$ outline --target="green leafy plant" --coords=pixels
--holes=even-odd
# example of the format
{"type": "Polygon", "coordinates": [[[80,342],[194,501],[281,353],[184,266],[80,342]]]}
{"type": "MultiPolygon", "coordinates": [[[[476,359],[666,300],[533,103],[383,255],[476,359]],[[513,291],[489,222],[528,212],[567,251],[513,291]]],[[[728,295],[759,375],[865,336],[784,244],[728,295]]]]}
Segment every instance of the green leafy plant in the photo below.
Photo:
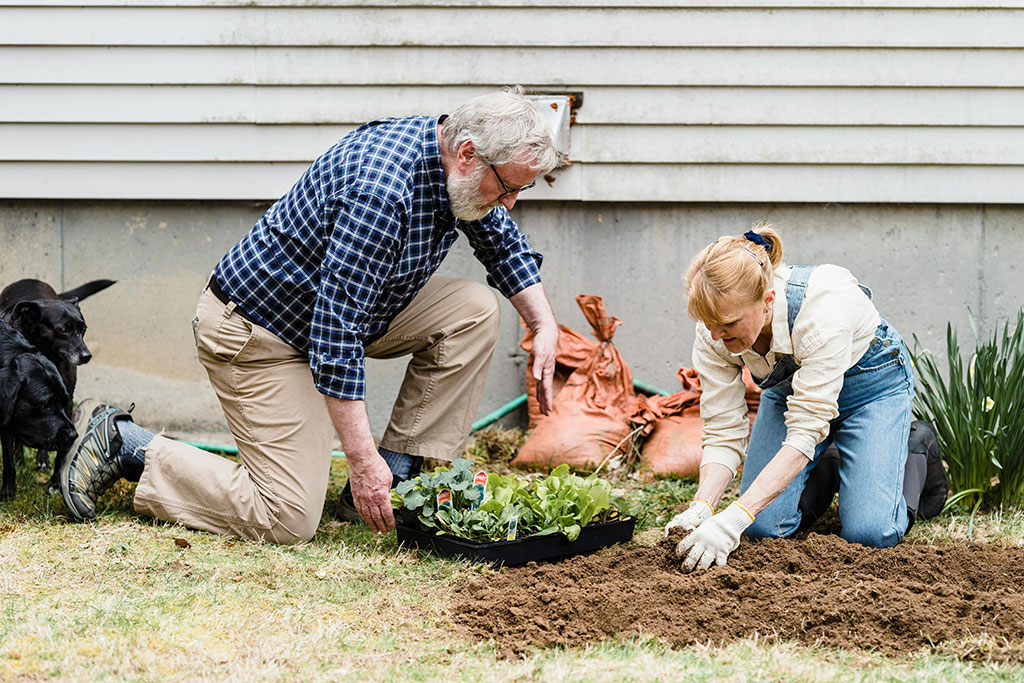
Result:
{"type": "MultiPolygon", "coordinates": [[[[953,325],[947,325],[947,369],[944,377],[930,351],[919,351],[921,345],[915,334],[915,367],[920,386],[915,398],[915,412],[917,416],[932,423],[948,468],[951,491],[950,504],[964,504],[977,509],[983,505],[1006,507],[1024,504],[1024,309],[1018,312],[1015,327],[1011,333],[1009,320],[988,339],[977,343],[975,354],[965,364],[953,325]]],[[[970,321],[976,340],[979,335],[972,315],[970,321]]]]}
{"type": "Polygon", "coordinates": [[[398,485],[392,494],[392,505],[417,522],[420,527],[474,541],[490,541],[505,540],[514,517],[518,537],[563,533],[571,541],[576,540],[584,527],[600,516],[614,510],[610,483],[594,475],[584,478],[572,473],[567,465],[558,466],[547,478],[530,483],[513,475],[490,474],[484,491],[473,485],[474,477],[471,461],[459,458],[453,462],[451,468],[441,467],[398,485]],[[451,505],[438,506],[438,496],[444,489],[451,492],[451,505]]]}
{"type": "Polygon", "coordinates": [[[528,529],[535,529],[533,536],[561,532],[571,541],[576,539],[581,531],[597,514],[609,508],[611,503],[611,487],[608,482],[595,476],[584,478],[571,473],[568,465],[564,464],[555,468],[547,478],[539,481],[520,498],[529,511],[523,514],[523,521],[528,529]]]}

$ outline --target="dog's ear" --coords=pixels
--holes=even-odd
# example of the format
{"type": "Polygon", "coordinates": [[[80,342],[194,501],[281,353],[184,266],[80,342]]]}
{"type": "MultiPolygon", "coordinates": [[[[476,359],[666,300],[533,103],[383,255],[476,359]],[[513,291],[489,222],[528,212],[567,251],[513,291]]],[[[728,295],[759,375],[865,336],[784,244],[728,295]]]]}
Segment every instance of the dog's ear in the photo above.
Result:
{"type": "Polygon", "coordinates": [[[27,384],[27,380],[20,371],[18,357],[13,357],[6,367],[0,368],[0,425],[7,425],[12,418],[17,398],[19,394],[27,384]]]}
{"type": "Polygon", "coordinates": [[[20,330],[24,324],[36,324],[41,318],[42,314],[39,302],[34,300],[18,302],[12,309],[10,321],[12,326],[20,330]]]}
{"type": "Polygon", "coordinates": [[[69,297],[71,298],[61,299],[64,301],[68,302],[68,303],[77,307],[80,300],[78,297],[69,297]]]}

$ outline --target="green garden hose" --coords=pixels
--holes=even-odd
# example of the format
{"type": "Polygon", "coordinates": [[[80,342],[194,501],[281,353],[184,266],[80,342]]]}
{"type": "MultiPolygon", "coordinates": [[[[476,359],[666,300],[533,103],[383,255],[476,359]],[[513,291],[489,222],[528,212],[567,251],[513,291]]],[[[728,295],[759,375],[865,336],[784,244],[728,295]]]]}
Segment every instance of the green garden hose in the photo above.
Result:
{"type": "MultiPolygon", "coordinates": [[[[524,393],[472,424],[471,433],[484,429],[515,410],[519,408],[527,402],[527,395],[524,393]]],[[[237,455],[238,451],[237,447],[207,444],[196,442],[185,441],[181,442],[209,452],[225,455],[237,455]]],[[[668,393],[650,384],[634,379],[634,388],[644,393],[654,395],[668,395],[668,393]]],[[[333,450],[332,457],[344,457],[344,451],[333,450]]]]}

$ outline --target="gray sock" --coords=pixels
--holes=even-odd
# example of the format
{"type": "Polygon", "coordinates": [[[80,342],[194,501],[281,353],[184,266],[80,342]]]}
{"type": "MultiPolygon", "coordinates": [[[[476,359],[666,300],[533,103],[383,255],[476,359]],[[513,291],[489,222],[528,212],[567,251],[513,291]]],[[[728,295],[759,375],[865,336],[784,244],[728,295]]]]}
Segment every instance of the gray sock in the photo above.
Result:
{"type": "Polygon", "coordinates": [[[137,425],[131,420],[121,418],[114,423],[122,440],[121,449],[118,454],[125,465],[125,478],[136,482],[141,476],[145,462],[145,451],[155,435],[137,425]]]}
{"type": "Polygon", "coordinates": [[[381,447],[378,451],[387,464],[393,475],[402,480],[406,480],[415,476],[419,473],[424,458],[417,456],[411,456],[407,454],[397,452],[381,447]]]}

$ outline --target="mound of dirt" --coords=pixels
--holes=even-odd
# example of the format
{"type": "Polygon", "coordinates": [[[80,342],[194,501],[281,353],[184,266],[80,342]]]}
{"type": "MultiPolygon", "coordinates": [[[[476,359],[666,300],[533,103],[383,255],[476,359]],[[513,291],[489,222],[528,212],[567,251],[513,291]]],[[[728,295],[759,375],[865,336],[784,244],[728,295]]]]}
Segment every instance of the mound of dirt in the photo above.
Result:
{"type": "MultiPolygon", "coordinates": [[[[893,656],[936,647],[943,641],[984,635],[1024,644],[1024,550],[984,544],[943,547],[909,543],[885,550],[849,544],[837,536],[812,534],[800,539],[745,540],[726,565],[698,574],[683,574],[673,553],[679,535],[651,547],[628,545],[558,562],[503,569],[495,575],[471,580],[458,594],[454,609],[458,622],[475,638],[496,641],[504,655],[519,655],[531,646],[578,646],[606,639],[651,636],[678,648],[698,643],[720,644],[752,635],[827,647],[876,651],[893,656]]],[[[1009,659],[1024,662],[1024,649],[1017,648],[1009,659]]]]}

